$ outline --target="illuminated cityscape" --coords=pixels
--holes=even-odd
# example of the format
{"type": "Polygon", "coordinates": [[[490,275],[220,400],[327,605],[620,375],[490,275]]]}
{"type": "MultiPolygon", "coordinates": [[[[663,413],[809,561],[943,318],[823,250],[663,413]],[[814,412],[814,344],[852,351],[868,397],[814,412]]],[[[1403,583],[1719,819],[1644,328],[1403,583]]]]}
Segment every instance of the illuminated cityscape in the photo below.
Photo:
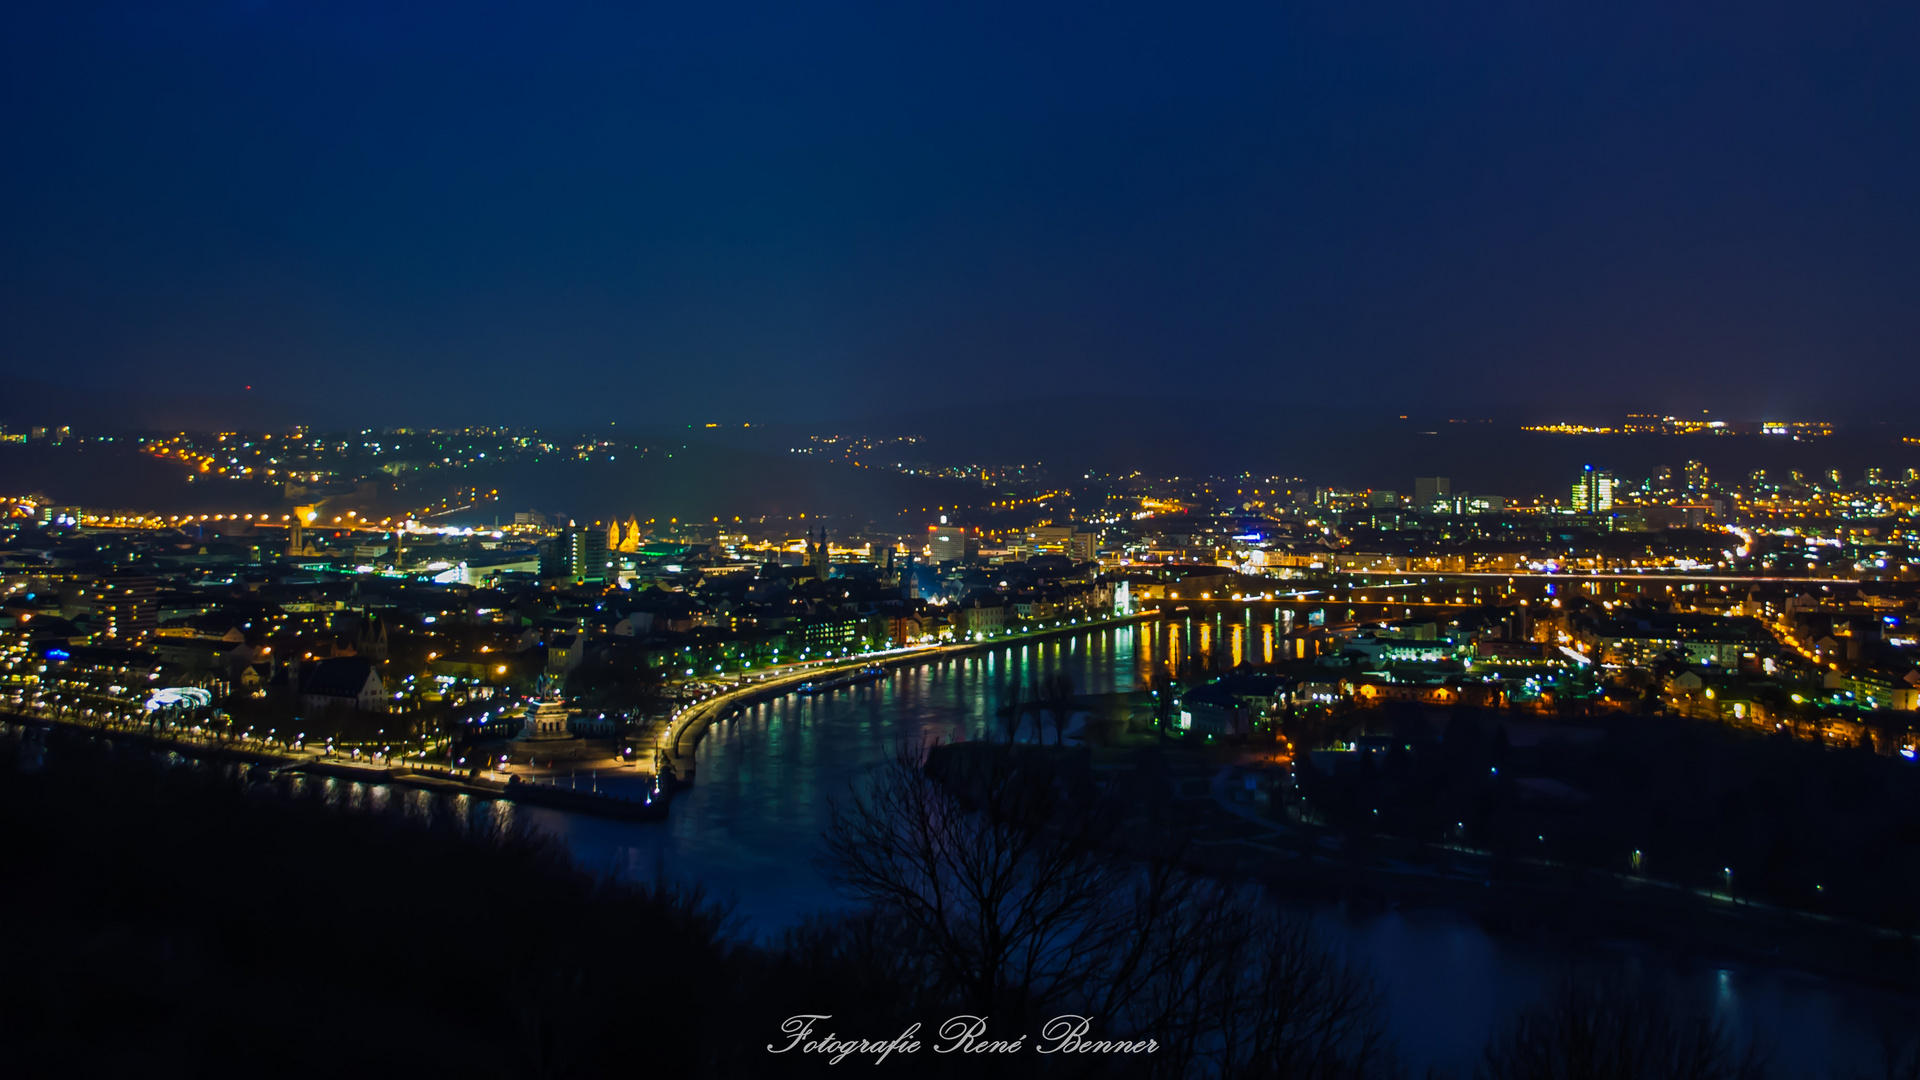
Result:
{"type": "MultiPolygon", "coordinates": [[[[1108,677],[1133,690],[1053,700],[1041,682],[1006,690],[1013,744],[1081,746],[1117,761],[1152,759],[1232,777],[1165,838],[1191,844],[1197,872],[1262,875],[1284,852],[1363,829],[1417,862],[1451,850],[1684,889],[1704,898],[1883,925],[1900,894],[1809,847],[1798,871],[1770,870],[1713,815],[1654,832],[1590,750],[1621,739],[1656,755],[1697,727],[1737,750],[1745,739],[1904,770],[1920,751],[1920,474],[1903,439],[1878,442],[1886,465],[1751,469],[1737,482],[1689,455],[1694,431],[1651,432],[1674,462],[1638,475],[1582,463],[1564,493],[1466,492],[1443,474],[1408,478],[1404,494],[1275,475],[1185,477],[947,461],[922,437],[815,436],[800,444],[830,479],[880,469],[924,485],[915,505],[777,514],[743,492],[738,514],[677,515],[646,499],[600,519],[509,503],[501,490],[581,491],[563,478],[696,460],[708,429],[616,438],[499,429],[109,433],[49,423],[13,452],[165,465],[192,504],[90,505],[53,491],[10,494],[1,526],[0,705],[17,724],[42,724],[359,787],[438,794],[662,830],[699,803],[709,743],[782,700],[822,709],[956,663],[985,677],[1013,657],[1128,643],[1108,677]],[[1230,845],[1204,839],[1234,821],[1252,831],[1230,845]],[[1486,771],[1462,805],[1460,762],[1486,771]]],[[[1625,898],[1615,920],[1646,933],[1666,914],[1625,898]]],[[[1795,963],[1851,974],[1810,938],[1795,963]]],[[[1731,950],[1748,931],[1737,921],[1714,933],[1731,950]]]]}
{"type": "MultiPolygon", "coordinates": [[[[1669,713],[1826,739],[1911,758],[1920,681],[1920,549],[1912,544],[1920,471],[1751,472],[1744,484],[1718,484],[1697,460],[1628,480],[1584,464],[1567,497],[1456,494],[1447,476],[1415,478],[1410,496],[1259,477],[1048,476],[1041,466],[882,462],[872,455],[920,440],[816,436],[809,447],[841,447],[834,468],[891,468],[960,482],[945,504],[860,519],[757,515],[589,520],[499,504],[497,488],[462,478],[498,465],[639,461],[666,451],[646,442],[487,429],[76,436],[63,425],[59,453],[121,438],[202,483],[234,483],[231,512],[69,505],[42,493],[7,498],[6,704],[24,713],[123,722],[144,718],[149,694],[162,687],[199,687],[217,704],[196,725],[221,736],[275,731],[282,749],[324,745],[382,763],[476,761],[488,739],[520,724],[543,680],[596,670],[645,681],[646,695],[601,691],[609,707],[571,714],[603,739],[603,755],[666,789],[685,716],[705,697],[773,676],[1120,620],[1200,620],[1205,666],[1274,672],[1275,702],[1213,735],[1280,740],[1294,710],[1361,707],[1392,699],[1481,701],[1509,708],[1669,713]],[[343,658],[360,674],[334,684],[343,658]]],[[[1191,664],[1177,649],[1153,663],[1191,664]]]]}
{"type": "Polygon", "coordinates": [[[1060,1079],[1920,1080],[1920,421],[1913,417],[1920,296],[1920,9],[1880,3],[1745,8],[1409,5],[694,5],[285,3],[14,6],[0,208],[0,787],[6,1012],[0,1076],[696,1078],[847,1075],[1060,1079]]]}

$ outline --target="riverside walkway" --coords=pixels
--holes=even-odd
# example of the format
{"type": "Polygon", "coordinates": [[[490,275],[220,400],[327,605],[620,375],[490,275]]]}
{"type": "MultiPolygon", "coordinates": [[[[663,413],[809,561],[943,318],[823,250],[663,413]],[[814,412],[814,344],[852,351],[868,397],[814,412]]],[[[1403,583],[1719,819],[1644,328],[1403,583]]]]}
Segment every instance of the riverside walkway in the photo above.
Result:
{"type": "Polygon", "coordinates": [[[709,697],[689,704],[656,730],[643,745],[652,750],[662,772],[670,771],[674,781],[684,785],[693,781],[694,751],[702,734],[716,720],[749,703],[789,694],[807,683],[872,668],[895,669],[1057,637],[1115,628],[1162,616],[1156,611],[1121,616],[1071,621],[1058,626],[1003,635],[976,641],[916,646],[873,653],[741,679],[709,697]]]}
{"type": "Polygon", "coordinates": [[[623,820],[661,820],[666,817],[672,789],[693,782],[695,748],[709,724],[748,703],[791,693],[804,684],[874,668],[889,669],[922,664],[1059,637],[1115,628],[1161,617],[1157,610],[1121,616],[1068,620],[1056,626],[1004,634],[976,641],[921,645],[790,667],[776,672],[738,677],[711,695],[683,707],[665,724],[655,724],[634,746],[654,753],[637,755],[635,773],[646,776],[651,758],[651,793],[632,798],[510,774],[503,780],[485,770],[458,768],[379,755],[348,756],[324,747],[268,738],[225,736],[179,727],[159,727],[138,718],[88,719],[52,710],[0,711],[0,722],[76,732],[200,760],[241,764],[279,774],[298,773],[372,785],[383,785],[521,803],[623,820]]]}
{"type": "Polygon", "coordinates": [[[175,754],[196,760],[237,764],[266,770],[273,775],[302,774],[377,786],[389,786],[490,800],[501,800],[625,820],[658,820],[666,818],[667,800],[663,795],[632,798],[510,775],[503,781],[476,769],[459,769],[435,764],[348,757],[305,746],[288,746],[272,740],[200,738],[176,731],[153,730],[53,716],[0,712],[0,722],[71,732],[175,754]]]}

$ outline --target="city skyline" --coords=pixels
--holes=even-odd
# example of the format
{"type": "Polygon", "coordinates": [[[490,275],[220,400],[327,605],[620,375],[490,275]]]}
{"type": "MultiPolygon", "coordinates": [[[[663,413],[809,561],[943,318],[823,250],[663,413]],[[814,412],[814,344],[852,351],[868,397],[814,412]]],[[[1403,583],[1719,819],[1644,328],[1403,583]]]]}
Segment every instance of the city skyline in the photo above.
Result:
{"type": "Polygon", "coordinates": [[[1920,283],[1920,6],[1876,0],[1758,5],[1258,2],[667,4],[567,0],[74,0],[0,7],[0,812],[7,1076],[833,1078],[871,1066],[949,1080],[1488,1077],[1920,1079],[1920,283]]]}

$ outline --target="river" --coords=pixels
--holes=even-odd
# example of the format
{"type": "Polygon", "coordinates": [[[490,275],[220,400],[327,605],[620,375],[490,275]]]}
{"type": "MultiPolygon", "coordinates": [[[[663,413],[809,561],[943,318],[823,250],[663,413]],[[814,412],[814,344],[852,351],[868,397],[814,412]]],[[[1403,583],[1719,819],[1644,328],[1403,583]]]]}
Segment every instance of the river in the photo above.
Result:
{"type": "MultiPolygon", "coordinates": [[[[695,785],[675,797],[669,821],[661,825],[615,822],[534,808],[524,809],[537,824],[563,838],[584,866],[642,880],[658,874],[702,884],[711,896],[732,901],[750,933],[769,934],[813,911],[845,904],[811,863],[831,801],[903,743],[982,738],[1008,687],[1028,683],[1033,672],[1067,672],[1081,693],[1128,691],[1144,686],[1148,670],[1190,652],[1205,660],[1271,659],[1271,627],[1213,620],[1125,627],[1029,643],[895,672],[880,682],[821,697],[789,696],[750,707],[710,728],[697,749],[695,785]]],[[[1611,949],[1582,948],[1490,934],[1470,918],[1439,910],[1357,912],[1328,907],[1307,911],[1325,937],[1351,958],[1370,967],[1383,994],[1400,1051],[1412,1068],[1469,1069],[1491,1032],[1572,966],[1630,968],[1665,986],[1675,1000],[1720,1016],[1742,1042],[1756,1037],[1783,1074],[1828,1077],[1837,1069],[1878,1070],[1883,1033],[1920,1031],[1920,1003],[1843,982],[1783,970],[1719,964],[1623,944],[1611,949]]],[[[603,790],[621,781],[599,777],[603,790]]]]}

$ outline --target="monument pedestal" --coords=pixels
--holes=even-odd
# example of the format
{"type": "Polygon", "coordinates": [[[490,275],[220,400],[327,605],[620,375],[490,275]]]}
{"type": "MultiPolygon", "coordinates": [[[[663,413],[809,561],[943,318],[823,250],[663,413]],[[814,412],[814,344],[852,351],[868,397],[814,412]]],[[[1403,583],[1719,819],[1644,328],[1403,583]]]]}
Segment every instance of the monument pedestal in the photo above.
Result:
{"type": "Polygon", "coordinates": [[[569,712],[563,698],[531,699],[521,732],[509,741],[509,759],[516,764],[543,763],[604,756],[607,752],[604,740],[596,744],[571,732],[568,727],[569,712]]]}

